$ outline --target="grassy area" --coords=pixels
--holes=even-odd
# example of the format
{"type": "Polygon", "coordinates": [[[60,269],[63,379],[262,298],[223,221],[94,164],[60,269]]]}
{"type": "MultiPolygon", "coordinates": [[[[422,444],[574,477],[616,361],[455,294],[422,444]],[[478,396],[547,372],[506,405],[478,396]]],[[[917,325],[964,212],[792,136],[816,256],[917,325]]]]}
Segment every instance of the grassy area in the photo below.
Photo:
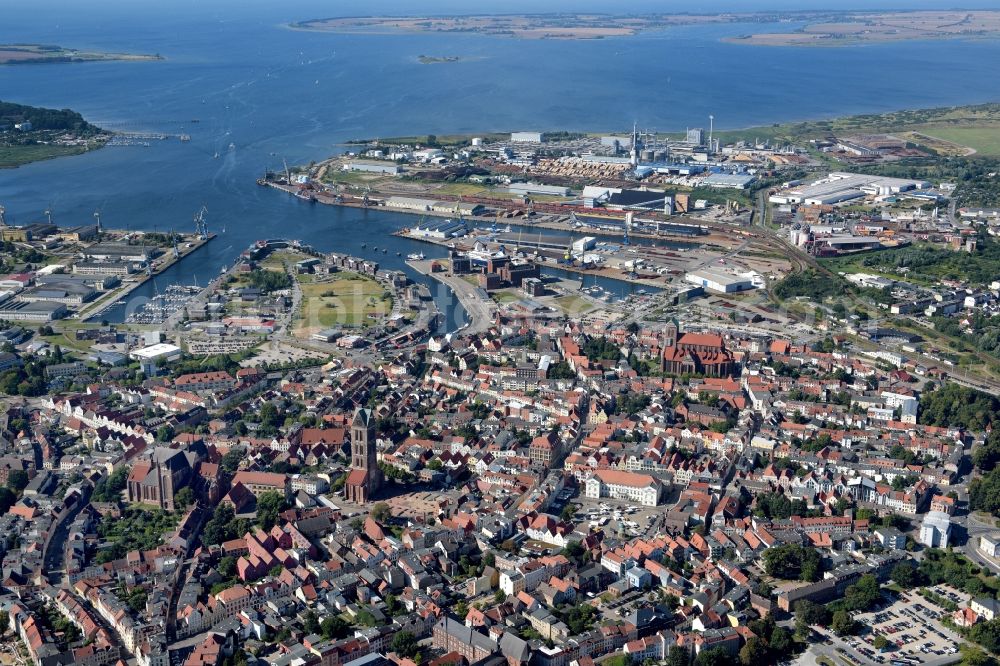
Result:
{"type": "Polygon", "coordinates": [[[581,314],[594,309],[592,305],[583,297],[576,295],[567,295],[553,299],[553,303],[561,309],[567,314],[581,314]]]}
{"type": "Polygon", "coordinates": [[[392,297],[386,293],[381,285],[373,279],[351,275],[339,277],[328,281],[301,284],[302,296],[302,304],[294,330],[296,336],[305,337],[321,329],[339,325],[353,327],[368,327],[374,322],[368,315],[387,315],[391,312],[393,304],[392,297]]]}
{"type": "Polygon", "coordinates": [[[494,300],[501,304],[506,304],[522,300],[522,298],[515,290],[501,290],[492,292],[491,295],[494,300]]]}
{"type": "Polygon", "coordinates": [[[0,146],[0,168],[12,168],[33,162],[66,156],[80,154],[87,152],[88,148],[77,146],[42,145],[15,145],[13,146],[0,146]]]}
{"type": "MultiPolygon", "coordinates": [[[[985,134],[1000,124],[1000,104],[993,103],[980,105],[897,111],[883,114],[867,114],[833,119],[793,123],[785,123],[735,130],[716,130],[715,135],[724,143],[734,140],[753,137],[781,142],[800,142],[805,139],[820,138],[830,135],[849,135],[853,133],[900,132],[910,130],[923,130],[933,128],[928,134],[950,141],[954,140],[939,131],[976,128],[985,134]]],[[[998,140],[994,137],[985,137],[987,143],[998,140]]],[[[972,141],[973,137],[969,135],[968,140],[972,141]]],[[[957,143],[965,143],[956,139],[957,143]]]]}
{"type": "Polygon", "coordinates": [[[466,196],[490,196],[495,194],[490,187],[474,183],[463,183],[456,182],[452,183],[446,183],[435,189],[434,191],[441,194],[459,195],[466,196]]]}
{"type": "Polygon", "coordinates": [[[974,149],[979,154],[986,156],[1000,156],[1000,122],[991,126],[973,127],[930,127],[922,131],[923,134],[974,149]]]}
{"type": "Polygon", "coordinates": [[[309,255],[299,252],[291,250],[274,251],[266,257],[260,263],[261,268],[278,271],[284,271],[287,265],[293,264],[299,261],[310,258],[309,255]]]}

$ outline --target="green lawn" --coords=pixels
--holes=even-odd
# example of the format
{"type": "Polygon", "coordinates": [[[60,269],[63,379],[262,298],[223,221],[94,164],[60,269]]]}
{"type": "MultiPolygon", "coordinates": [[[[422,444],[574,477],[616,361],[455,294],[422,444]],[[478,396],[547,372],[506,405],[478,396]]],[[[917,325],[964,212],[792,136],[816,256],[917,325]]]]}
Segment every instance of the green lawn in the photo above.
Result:
{"type": "Polygon", "coordinates": [[[553,302],[568,315],[582,314],[593,310],[593,306],[588,301],[582,297],[577,295],[567,295],[553,299],[553,302]]]}
{"type": "Polygon", "coordinates": [[[393,302],[391,296],[386,296],[383,287],[373,279],[350,275],[322,282],[314,282],[301,285],[303,302],[295,327],[295,334],[300,337],[306,337],[319,330],[339,325],[354,327],[368,327],[376,320],[368,318],[370,314],[388,315],[392,311],[393,302]]]}
{"type": "Polygon", "coordinates": [[[920,130],[923,134],[972,148],[984,156],[1000,156],[1000,126],[988,127],[931,127],[920,130]]]}
{"type": "Polygon", "coordinates": [[[74,146],[40,145],[30,145],[26,146],[0,146],[0,168],[11,168],[37,161],[78,154],[86,152],[86,148],[74,146]]]}

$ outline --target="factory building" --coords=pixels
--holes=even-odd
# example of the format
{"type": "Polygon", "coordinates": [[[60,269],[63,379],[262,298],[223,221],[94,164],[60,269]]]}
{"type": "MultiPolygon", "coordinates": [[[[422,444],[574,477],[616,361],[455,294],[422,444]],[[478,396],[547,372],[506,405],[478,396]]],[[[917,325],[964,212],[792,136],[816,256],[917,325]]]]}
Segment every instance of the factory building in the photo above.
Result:
{"type": "Polygon", "coordinates": [[[30,302],[19,300],[14,300],[8,299],[0,302],[0,320],[33,322],[31,323],[43,323],[62,318],[68,314],[68,310],[64,304],[52,302],[30,302]]]}
{"type": "Polygon", "coordinates": [[[422,236],[428,238],[443,239],[460,237],[465,235],[467,230],[463,222],[452,220],[426,220],[418,224],[411,229],[413,235],[418,236],[422,236]]]}
{"type": "Polygon", "coordinates": [[[110,262],[132,262],[145,263],[161,253],[155,247],[142,245],[132,245],[120,243],[98,243],[86,249],[81,252],[85,259],[93,261],[110,262]]]}
{"type": "Polygon", "coordinates": [[[745,190],[754,182],[755,178],[753,175],[745,174],[712,173],[700,183],[705,186],[720,189],[728,189],[745,190]]]}
{"type": "Polygon", "coordinates": [[[557,196],[566,197],[570,195],[570,188],[566,187],[540,184],[539,183],[521,182],[523,183],[512,183],[507,190],[512,194],[522,196],[538,195],[547,196],[557,196]]]}
{"type": "Polygon", "coordinates": [[[343,170],[348,171],[354,171],[376,173],[390,175],[398,175],[402,172],[402,168],[395,164],[382,162],[357,161],[353,161],[344,165],[343,170]]]}
{"type": "Polygon", "coordinates": [[[72,266],[72,273],[78,275],[113,275],[119,277],[124,277],[133,273],[134,271],[133,265],[129,263],[111,262],[78,262],[72,266]]]}
{"type": "Polygon", "coordinates": [[[712,268],[705,268],[685,274],[685,281],[700,286],[706,290],[718,293],[732,293],[752,289],[756,286],[751,278],[737,275],[712,268]]]}
{"type": "Polygon", "coordinates": [[[879,176],[841,172],[835,172],[808,185],[795,187],[778,192],[769,198],[770,203],[783,204],[803,204],[813,206],[830,205],[869,196],[885,196],[930,188],[930,183],[918,180],[883,177],[879,176]]]}
{"type": "Polygon", "coordinates": [[[522,131],[520,132],[512,132],[510,139],[511,143],[542,143],[543,139],[543,136],[541,132],[536,132],[522,131]]]}

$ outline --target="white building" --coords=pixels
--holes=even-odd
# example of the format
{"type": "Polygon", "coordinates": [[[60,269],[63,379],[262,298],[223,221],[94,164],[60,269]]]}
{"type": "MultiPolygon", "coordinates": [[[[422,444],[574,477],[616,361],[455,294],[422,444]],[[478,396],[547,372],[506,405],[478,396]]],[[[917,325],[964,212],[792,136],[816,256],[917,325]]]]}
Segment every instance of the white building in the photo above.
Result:
{"type": "Polygon", "coordinates": [[[711,268],[705,268],[685,274],[685,281],[700,286],[707,290],[719,293],[730,293],[753,289],[755,285],[751,278],[711,268]]]}
{"type": "Polygon", "coordinates": [[[512,132],[510,140],[513,143],[542,143],[542,132],[535,132],[523,131],[521,132],[512,132]]]}
{"type": "Polygon", "coordinates": [[[1000,556],[1000,535],[982,535],[979,540],[978,549],[981,553],[990,557],[996,557],[1000,556]]]}
{"type": "Polygon", "coordinates": [[[947,548],[951,531],[950,515],[940,511],[929,511],[925,516],[921,525],[920,532],[920,542],[927,547],[942,548],[947,548]]]}
{"type": "Polygon", "coordinates": [[[603,497],[626,500],[645,506],[656,506],[659,502],[662,487],[660,481],[649,475],[615,470],[597,470],[585,483],[585,497],[596,499],[603,497]]]}

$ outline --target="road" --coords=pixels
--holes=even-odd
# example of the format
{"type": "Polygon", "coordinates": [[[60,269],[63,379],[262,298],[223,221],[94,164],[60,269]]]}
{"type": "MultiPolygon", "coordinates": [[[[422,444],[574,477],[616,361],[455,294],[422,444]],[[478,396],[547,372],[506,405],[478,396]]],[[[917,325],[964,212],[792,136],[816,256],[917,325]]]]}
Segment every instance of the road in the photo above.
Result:
{"type": "Polygon", "coordinates": [[[83,485],[83,496],[58,525],[47,545],[46,551],[43,555],[44,574],[48,577],[49,583],[55,587],[65,586],[65,547],[69,528],[82,509],[89,504],[89,498],[93,489],[89,483],[83,485]]]}
{"type": "Polygon", "coordinates": [[[467,334],[474,334],[484,332],[492,326],[496,317],[497,307],[494,301],[489,298],[484,299],[478,293],[479,287],[473,285],[461,277],[453,276],[442,273],[432,273],[430,269],[432,261],[426,260],[422,261],[410,260],[408,264],[420,273],[428,275],[449,287],[465,310],[469,319],[469,323],[462,331],[467,334]]]}

